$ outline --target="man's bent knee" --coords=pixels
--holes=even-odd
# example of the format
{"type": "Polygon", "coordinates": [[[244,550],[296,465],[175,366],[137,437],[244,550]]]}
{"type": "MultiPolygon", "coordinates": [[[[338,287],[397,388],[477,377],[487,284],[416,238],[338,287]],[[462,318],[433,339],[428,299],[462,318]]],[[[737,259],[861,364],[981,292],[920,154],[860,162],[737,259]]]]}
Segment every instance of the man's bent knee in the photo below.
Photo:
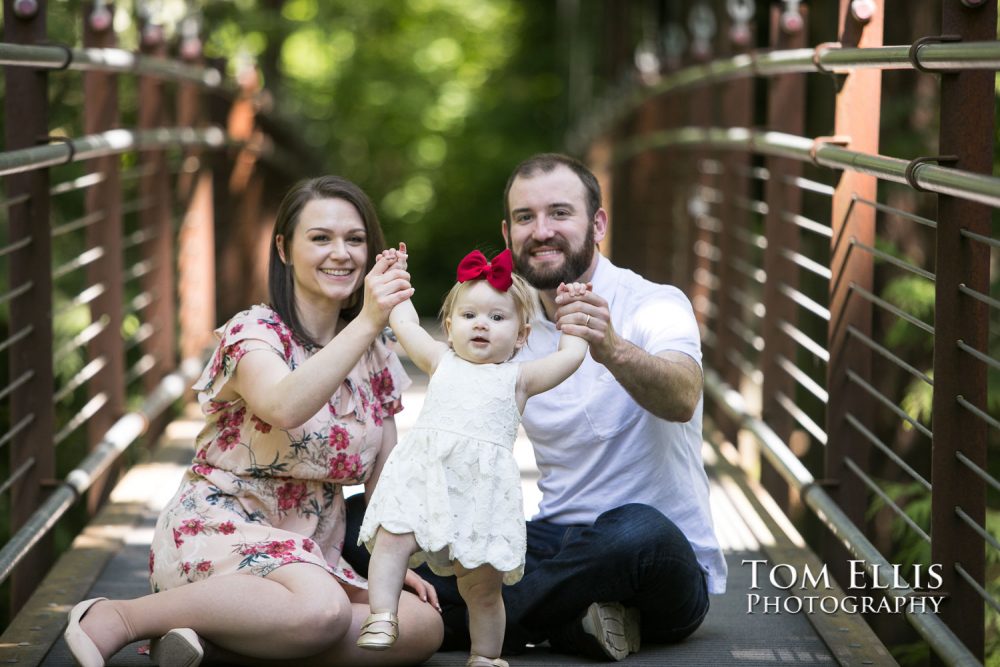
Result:
{"type": "Polygon", "coordinates": [[[608,547],[624,555],[634,555],[644,549],[662,547],[670,549],[690,547],[684,535],[673,522],[655,508],[643,504],[631,503],[607,511],[601,514],[594,523],[593,528],[608,547]]]}

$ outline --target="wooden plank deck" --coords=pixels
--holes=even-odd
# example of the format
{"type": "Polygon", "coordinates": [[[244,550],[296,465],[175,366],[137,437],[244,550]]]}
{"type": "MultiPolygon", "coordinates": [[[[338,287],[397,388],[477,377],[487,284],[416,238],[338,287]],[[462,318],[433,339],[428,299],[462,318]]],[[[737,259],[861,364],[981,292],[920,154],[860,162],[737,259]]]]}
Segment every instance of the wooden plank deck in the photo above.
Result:
{"type": "MultiPolygon", "coordinates": [[[[673,646],[646,646],[637,654],[630,655],[622,664],[639,666],[666,665],[850,665],[891,665],[895,662],[860,617],[842,614],[747,614],[747,595],[750,591],[750,568],[741,564],[744,559],[769,559],[773,562],[809,562],[815,570],[820,565],[767,496],[731,464],[732,452],[706,445],[705,456],[712,486],[713,513],[729,566],[728,594],[711,598],[711,608],[703,626],[690,639],[673,646]]],[[[193,451],[192,440],[201,424],[196,408],[189,406],[185,417],[173,422],[151,460],[134,467],[116,488],[110,502],[53,569],[48,578],[0,638],[0,664],[61,666],[74,664],[60,636],[68,609],[79,600],[97,596],[120,598],[138,597],[148,592],[148,550],[157,513],[172,496],[193,451]]],[[[536,509],[539,496],[535,482],[537,475],[529,443],[522,436],[515,447],[515,455],[522,469],[527,515],[536,509]]],[[[576,665],[595,664],[587,659],[555,654],[543,646],[509,658],[511,665],[576,665]]],[[[401,432],[409,427],[416,416],[427,383],[417,381],[404,398],[406,410],[397,417],[401,432]]],[[[139,652],[145,641],[125,647],[109,663],[116,666],[151,665],[149,658],[139,652]]],[[[432,667],[464,666],[465,653],[441,652],[426,664],[432,667]]],[[[761,595],[782,596],[787,594],[762,580],[761,595]]]]}

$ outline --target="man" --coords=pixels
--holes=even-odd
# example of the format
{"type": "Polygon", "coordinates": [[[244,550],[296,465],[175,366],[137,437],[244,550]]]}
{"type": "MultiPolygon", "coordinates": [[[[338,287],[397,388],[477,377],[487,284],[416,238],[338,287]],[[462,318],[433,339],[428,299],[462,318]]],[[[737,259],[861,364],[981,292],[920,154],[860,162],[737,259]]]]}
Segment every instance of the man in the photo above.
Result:
{"type": "MultiPolygon", "coordinates": [[[[580,162],[558,153],[531,156],[514,170],[506,186],[503,235],[514,256],[516,270],[539,290],[542,310],[517,361],[541,357],[556,349],[560,330],[587,338],[591,350],[580,369],[556,388],[529,400],[521,420],[535,451],[542,494],[539,512],[527,525],[526,573],[519,583],[503,588],[508,623],[504,651],[511,653],[547,639],[554,650],[620,660],[639,648],[640,638],[651,643],[677,642],[696,630],[708,611],[708,594],[725,592],[726,565],[713,531],[708,498],[708,484],[701,457],[702,383],[700,340],[690,301],[676,288],[654,284],[602,257],[596,250],[607,231],[608,219],[596,177],[580,162]],[[594,290],[584,299],[563,306],[555,296],[559,282],[590,282],[594,290]]],[[[436,588],[445,611],[446,635],[444,649],[468,647],[466,617],[453,580],[419,570],[436,588]]]]}
{"type": "Polygon", "coordinates": [[[655,643],[678,641],[697,629],[708,611],[707,594],[725,591],[726,565],[713,532],[708,499],[708,485],[701,458],[702,388],[700,341],[690,302],[677,288],[655,284],[614,265],[596,251],[609,226],[597,179],[584,165],[565,155],[544,154],[531,157],[515,169],[506,187],[503,235],[514,256],[516,270],[539,290],[544,316],[535,321],[519,361],[546,355],[557,346],[560,330],[587,338],[591,355],[569,380],[528,402],[522,421],[539,465],[542,497],[538,515],[528,524],[528,559],[525,577],[506,594],[511,631],[522,630],[531,641],[544,633],[556,649],[578,650],[596,642],[606,656],[619,661],[638,646],[638,636],[655,643]],[[592,282],[594,290],[583,300],[563,306],[554,294],[560,282],[592,282]]]}

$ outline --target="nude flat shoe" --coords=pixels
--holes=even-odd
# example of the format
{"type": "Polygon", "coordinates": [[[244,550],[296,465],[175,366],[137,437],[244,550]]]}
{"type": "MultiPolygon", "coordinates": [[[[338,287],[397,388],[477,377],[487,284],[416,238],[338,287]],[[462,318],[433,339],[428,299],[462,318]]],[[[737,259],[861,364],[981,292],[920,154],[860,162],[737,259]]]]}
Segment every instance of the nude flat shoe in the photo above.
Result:
{"type": "Polygon", "coordinates": [[[189,628],[177,628],[171,630],[161,637],[150,642],[150,657],[153,663],[162,667],[197,667],[202,662],[204,655],[204,647],[199,637],[195,631],[189,628]]]}
{"type": "Polygon", "coordinates": [[[63,635],[64,639],[75,662],[82,667],[104,667],[105,663],[104,658],[92,640],[80,626],[80,621],[95,603],[108,599],[103,597],[99,597],[80,602],[71,609],[68,616],[68,625],[63,635]]]}
{"type": "Polygon", "coordinates": [[[475,654],[471,654],[465,663],[465,667],[509,667],[508,662],[498,657],[496,658],[488,658],[475,654]]]}
{"type": "Polygon", "coordinates": [[[381,651],[390,648],[396,641],[398,634],[398,616],[392,612],[371,613],[363,623],[359,637],[357,641],[357,646],[364,649],[381,651]],[[390,627],[389,631],[372,629],[371,626],[376,623],[388,623],[390,627]]]}

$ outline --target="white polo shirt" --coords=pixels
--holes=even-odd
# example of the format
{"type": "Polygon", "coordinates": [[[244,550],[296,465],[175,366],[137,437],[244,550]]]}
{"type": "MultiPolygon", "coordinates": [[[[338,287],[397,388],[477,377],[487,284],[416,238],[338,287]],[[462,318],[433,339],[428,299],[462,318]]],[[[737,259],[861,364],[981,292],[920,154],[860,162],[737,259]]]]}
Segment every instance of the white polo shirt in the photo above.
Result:
{"type": "MultiPolygon", "coordinates": [[[[652,505],[675,523],[686,536],[707,576],[709,593],[722,594],[725,590],[727,567],[714,533],[708,495],[708,482],[701,457],[703,404],[700,400],[693,418],[685,423],[667,422],[641,408],[605,367],[595,362],[588,353],[580,369],[556,388],[528,399],[522,422],[533,447],[540,474],[539,486],[543,495],[536,518],[559,524],[592,524],[602,512],[631,502],[652,505]]],[[[616,333],[651,354],[670,350],[685,353],[701,364],[700,337],[690,301],[679,289],[650,282],[600,256],[592,281],[593,291],[608,302],[616,333]]],[[[555,352],[561,335],[544,316],[533,321],[528,343],[514,359],[522,362],[555,352]]]]}

